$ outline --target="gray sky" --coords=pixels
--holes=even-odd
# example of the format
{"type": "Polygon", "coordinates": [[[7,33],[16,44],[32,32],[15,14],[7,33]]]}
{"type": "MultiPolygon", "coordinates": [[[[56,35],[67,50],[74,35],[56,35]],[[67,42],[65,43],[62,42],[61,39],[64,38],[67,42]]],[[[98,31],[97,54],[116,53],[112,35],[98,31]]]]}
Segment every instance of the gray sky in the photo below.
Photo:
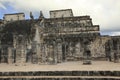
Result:
{"type": "Polygon", "coordinates": [[[3,15],[2,14],[18,12],[23,12],[27,15],[29,16],[29,12],[32,11],[34,16],[36,17],[40,16],[39,15],[40,10],[42,10],[44,14],[45,17],[49,17],[49,12],[50,10],[65,9],[72,9],[74,14],[74,16],[90,15],[92,19],[94,24],[99,24],[100,26],[101,33],[104,34],[119,35],[120,33],[120,0],[0,0],[0,12],[1,12],[0,16],[3,17],[3,15]]]}

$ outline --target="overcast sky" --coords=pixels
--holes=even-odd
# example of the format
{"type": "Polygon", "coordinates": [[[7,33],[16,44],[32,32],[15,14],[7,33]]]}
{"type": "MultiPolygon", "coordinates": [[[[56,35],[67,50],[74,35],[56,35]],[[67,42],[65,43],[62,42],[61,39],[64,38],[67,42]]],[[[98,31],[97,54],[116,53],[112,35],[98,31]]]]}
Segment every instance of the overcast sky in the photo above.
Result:
{"type": "Polygon", "coordinates": [[[101,34],[107,34],[116,35],[120,35],[120,0],[0,0],[0,18],[1,20],[4,14],[20,12],[24,12],[26,14],[26,18],[30,17],[29,16],[29,12],[32,11],[35,18],[39,17],[39,12],[42,10],[44,14],[45,17],[49,17],[49,12],[50,10],[67,9],[72,9],[74,14],[74,16],[90,15],[94,24],[96,24],[100,25],[101,34]]]}

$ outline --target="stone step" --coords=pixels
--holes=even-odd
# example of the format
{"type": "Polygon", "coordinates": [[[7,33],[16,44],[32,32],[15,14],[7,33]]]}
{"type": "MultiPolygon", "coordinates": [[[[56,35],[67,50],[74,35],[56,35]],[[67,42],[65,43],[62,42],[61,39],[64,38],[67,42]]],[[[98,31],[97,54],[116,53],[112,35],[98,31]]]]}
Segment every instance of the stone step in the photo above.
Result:
{"type": "Polygon", "coordinates": [[[0,77],[5,76],[114,76],[119,77],[120,75],[120,71],[30,71],[26,72],[0,72],[0,77]]]}
{"type": "Polygon", "coordinates": [[[120,77],[116,77],[106,76],[2,76],[1,75],[0,80],[120,80],[120,77]]]}

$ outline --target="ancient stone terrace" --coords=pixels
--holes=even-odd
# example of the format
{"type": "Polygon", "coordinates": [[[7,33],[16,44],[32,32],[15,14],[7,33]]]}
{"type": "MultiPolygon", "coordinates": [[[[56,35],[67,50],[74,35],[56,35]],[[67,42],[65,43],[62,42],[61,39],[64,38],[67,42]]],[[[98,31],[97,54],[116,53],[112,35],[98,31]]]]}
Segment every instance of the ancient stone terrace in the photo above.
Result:
{"type": "Polygon", "coordinates": [[[40,79],[45,80],[57,80],[55,79],[60,80],[120,80],[120,63],[115,64],[117,63],[111,62],[112,63],[105,61],[93,61],[92,65],[81,65],[84,63],[80,61],[74,61],[72,62],[67,62],[55,65],[45,65],[31,64],[27,64],[24,66],[15,66],[11,64],[12,65],[3,64],[5,63],[1,64],[0,65],[0,80],[42,80],[40,79]]]}
{"type": "Polygon", "coordinates": [[[104,36],[100,35],[100,32],[99,25],[94,25],[90,16],[73,16],[72,10],[70,9],[66,9],[68,10],[59,10],[51,11],[50,14],[50,18],[45,18],[41,11],[38,19],[34,19],[34,17],[30,11],[30,20],[24,20],[24,16],[18,15],[22,18],[20,20],[15,14],[12,16],[16,16],[15,19],[12,17],[8,15],[8,18],[1,20],[0,25],[0,27],[2,27],[0,31],[0,80],[120,80],[120,71],[119,54],[120,46],[119,41],[120,43],[120,37],[104,36]]]}

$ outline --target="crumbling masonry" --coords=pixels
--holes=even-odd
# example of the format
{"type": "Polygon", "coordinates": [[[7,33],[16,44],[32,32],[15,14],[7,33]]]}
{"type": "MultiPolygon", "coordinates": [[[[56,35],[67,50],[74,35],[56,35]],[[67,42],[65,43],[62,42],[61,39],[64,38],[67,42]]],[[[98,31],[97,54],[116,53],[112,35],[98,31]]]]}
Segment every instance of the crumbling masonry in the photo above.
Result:
{"type": "Polygon", "coordinates": [[[0,20],[0,63],[6,63],[20,65],[25,65],[25,63],[42,64],[54,64],[61,63],[65,61],[74,61],[90,59],[95,60],[107,60],[117,62],[119,62],[119,58],[120,38],[119,36],[104,36],[100,35],[100,32],[99,25],[93,25],[92,20],[89,16],[73,16],[73,13],[71,9],[68,9],[64,10],[60,10],[50,11],[50,18],[45,18],[42,13],[41,11],[38,19],[34,19],[34,17],[31,11],[30,15],[31,19],[27,20],[25,20],[24,15],[24,13],[10,14],[5,14],[3,20],[0,20]]]}

